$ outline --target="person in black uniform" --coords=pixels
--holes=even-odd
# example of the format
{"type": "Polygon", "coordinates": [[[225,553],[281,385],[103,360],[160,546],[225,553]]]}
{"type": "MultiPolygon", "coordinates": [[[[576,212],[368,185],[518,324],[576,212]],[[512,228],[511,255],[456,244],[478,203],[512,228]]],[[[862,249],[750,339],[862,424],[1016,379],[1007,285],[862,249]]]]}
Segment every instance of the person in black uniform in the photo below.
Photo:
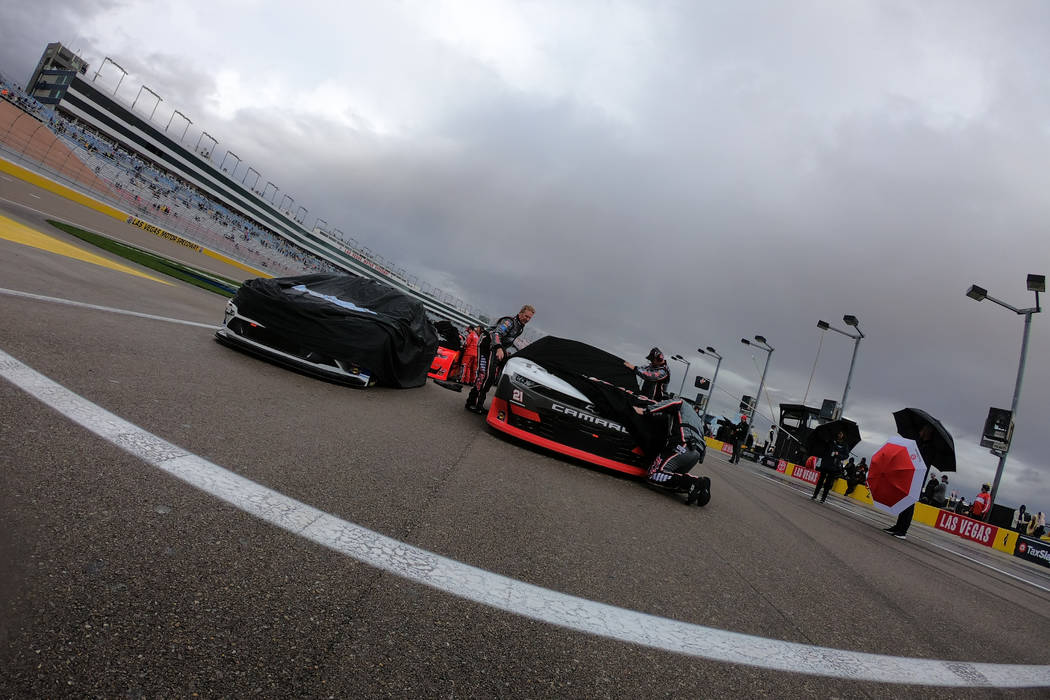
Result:
{"type": "Polygon", "coordinates": [[[670,380],[670,375],[666,360],[659,348],[653,347],[645,358],[649,363],[646,367],[640,368],[628,362],[623,364],[643,380],[641,394],[655,401],[662,401],[668,397],[667,387],[670,380]]]}
{"type": "Polygon", "coordinates": [[[733,427],[731,436],[732,454],[729,463],[734,464],[739,463],[742,449],[742,444],[745,440],[748,434],[748,426],[746,416],[741,416],[740,422],[733,427]]]}
{"type": "Polygon", "coordinates": [[[501,317],[493,327],[483,331],[478,343],[478,364],[474,383],[467,398],[465,408],[470,411],[481,414],[485,413],[484,405],[487,393],[491,387],[503,364],[509,356],[508,352],[536,311],[532,305],[524,305],[516,316],[501,317]]]}
{"type": "Polygon", "coordinates": [[[843,461],[849,455],[849,449],[845,443],[845,435],[844,431],[839,431],[834,439],[827,447],[822,457],[818,468],[820,475],[810,500],[816,500],[819,492],[824,490],[819,502],[824,503],[831,489],[841,470],[843,461]]]}

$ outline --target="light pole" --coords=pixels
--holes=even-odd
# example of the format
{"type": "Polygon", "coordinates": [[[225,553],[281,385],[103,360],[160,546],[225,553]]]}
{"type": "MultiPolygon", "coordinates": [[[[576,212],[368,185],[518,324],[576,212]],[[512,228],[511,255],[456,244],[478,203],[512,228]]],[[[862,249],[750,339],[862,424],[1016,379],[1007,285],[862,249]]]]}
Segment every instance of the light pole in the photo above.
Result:
{"type": "Polygon", "coordinates": [[[249,187],[255,192],[255,188],[257,184],[261,174],[252,167],[250,165],[245,174],[242,178],[242,184],[245,184],[246,179],[252,172],[256,172],[256,177],[254,181],[252,186],[249,187]]]}
{"type": "Polygon", "coordinates": [[[698,348],[696,351],[702,355],[707,354],[717,358],[716,369],[712,378],[708,391],[708,399],[705,405],[704,414],[706,416],[710,401],[713,396],[719,370],[721,362],[723,358],[713,347],[707,345],[706,350],[698,348]]]}
{"type": "Polygon", "coordinates": [[[690,362],[680,355],[676,354],[671,357],[671,359],[684,363],[686,367],[683,377],[678,397],[681,398],[684,387],[685,382],[688,375],[689,370],[690,366],[690,362]]]}
{"type": "Polygon", "coordinates": [[[226,161],[227,157],[231,156],[236,159],[237,163],[234,166],[234,174],[242,159],[234,152],[228,150],[225,154],[220,164],[220,169],[223,169],[225,173],[224,165],[226,161]]]}
{"type": "Polygon", "coordinates": [[[121,71],[122,75],[113,91],[114,96],[123,79],[127,76],[127,71],[107,56],[106,56],[98,69],[97,70],[91,82],[95,82],[100,73],[101,69],[104,68],[107,62],[121,71]]]}
{"type": "MultiPolygon", "coordinates": [[[[1012,421],[1016,419],[1026,360],[1032,315],[1041,311],[1039,300],[1039,292],[1045,292],[1045,275],[1038,275],[1028,274],[1027,279],[1027,290],[1035,292],[1036,303],[1035,307],[1024,309],[1019,309],[987,294],[987,290],[976,285],[971,285],[965,295],[977,301],[987,299],[1020,315],[1025,315],[1025,320],[1019,364],[1015,384],[1011,409],[1011,415],[1012,421]]],[[[991,502],[995,503],[996,496],[1006,462],[1009,446],[999,453],[999,461],[991,491],[991,502]]]]}
{"type": "Polygon", "coordinates": [[[759,387],[750,411],[748,411],[747,432],[750,433],[753,423],[755,414],[759,405],[772,353],[775,349],[768,344],[765,337],[756,334],[753,341],[746,339],[741,339],[742,343],[751,347],[757,348],[767,352],[767,357],[761,377],[759,387]]]}
{"type": "Polygon", "coordinates": [[[165,128],[165,133],[170,126],[175,115],[179,115],[186,123],[184,127],[184,130],[180,139],[180,143],[184,137],[189,125],[192,124],[192,121],[178,110],[174,110],[170,118],[168,123],[165,128]]]}
{"type": "Polygon", "coordinates": [[[273,194],[271,194],[269,201],[272,205],[276,194],[280,189],[270,181],[267,181],[262,194],[262,198],[266,200],[266,193],[268,192],[270,187],[274,188],[273,194]]]}
{"type": "Polygon", "coordinates": [[[135,99],[132,104],[131,108],[132,112],[143,90],[147,91],[157,99],[157,100],[151,113],[149,119],[151,121],[157,108],[162,100],[163,99],[147,86],[142,85],[135,99]]]}
{"type": "Polygon", "coordinates": [[[859,321],[854,315],[844,315],[843,320],[847,325],[855,328],[858,334],[852,334],[834,327],[822,320],[818,320],[817,327],[825,331],[831,330],[850,338],[854,340],[854,347],[850,365],[844,390],[838,411],[839,418],[844,415],[848,395],[860,341],[860,340],[867,336],[859,329],[859,321]]]}
{"type": "Polygon", "coordinates": [[[195,152],[209,160],[211,160],[212,153],[211,152],[217,144],[217,140],[205,131],[202,131],[195,146],[195,152]],[[212,144],[209,151],[205,152],[201,152],[200,147],[201,140],[206,136],[211,140],[212,144]]]}

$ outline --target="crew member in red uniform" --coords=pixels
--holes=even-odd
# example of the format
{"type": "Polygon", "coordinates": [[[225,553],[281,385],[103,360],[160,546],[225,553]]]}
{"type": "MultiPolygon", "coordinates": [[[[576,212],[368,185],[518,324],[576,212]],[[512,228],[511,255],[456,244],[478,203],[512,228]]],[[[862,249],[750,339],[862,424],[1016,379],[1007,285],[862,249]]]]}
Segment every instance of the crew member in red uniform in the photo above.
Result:
{"type": "Polygon", "coordinates": [[[984,483],[981,488],[981,491],[975,498],[971,506],[971,517],[981,520],[986,520],[992,505],[990,493],[990,484],[984,483]]]}
{"type": "Polygon", "coordinates": [[[461,383],[466,384],[473,384],[476,374],[478,363],[478,347],[479,337],[476,328],[470,325],[464,346],[461,364],[461,383]]]}

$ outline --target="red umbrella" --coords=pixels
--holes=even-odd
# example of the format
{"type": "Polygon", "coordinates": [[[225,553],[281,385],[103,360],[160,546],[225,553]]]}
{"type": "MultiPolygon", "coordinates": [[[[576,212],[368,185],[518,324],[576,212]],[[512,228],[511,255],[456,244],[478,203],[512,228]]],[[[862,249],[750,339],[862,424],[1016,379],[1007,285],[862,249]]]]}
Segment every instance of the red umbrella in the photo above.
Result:
{"type": "Polygon", "coordinates": [[[872,457],[867,478],[867,483],[876,507],[892,515],[898,515],[909,506],[917,502],[923,488],[927,467],[921,456],[916,441],[899,437],[893,437],[872,457]]]}

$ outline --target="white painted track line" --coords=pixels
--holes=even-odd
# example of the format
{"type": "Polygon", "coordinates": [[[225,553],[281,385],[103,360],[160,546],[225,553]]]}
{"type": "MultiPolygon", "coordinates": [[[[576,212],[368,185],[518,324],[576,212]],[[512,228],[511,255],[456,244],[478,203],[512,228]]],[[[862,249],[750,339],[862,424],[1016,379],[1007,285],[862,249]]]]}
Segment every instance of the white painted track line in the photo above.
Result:
{"type": "Polygon", "coordinates": [[[142,318],[211,329],[215,330],[219,328],[219,324],[209,324],[143,313],[111,307],[96,305],[88,303],[53,297],[15,290],[0,288],[0,295],[5,295],[77,307],[142,318]]]}

